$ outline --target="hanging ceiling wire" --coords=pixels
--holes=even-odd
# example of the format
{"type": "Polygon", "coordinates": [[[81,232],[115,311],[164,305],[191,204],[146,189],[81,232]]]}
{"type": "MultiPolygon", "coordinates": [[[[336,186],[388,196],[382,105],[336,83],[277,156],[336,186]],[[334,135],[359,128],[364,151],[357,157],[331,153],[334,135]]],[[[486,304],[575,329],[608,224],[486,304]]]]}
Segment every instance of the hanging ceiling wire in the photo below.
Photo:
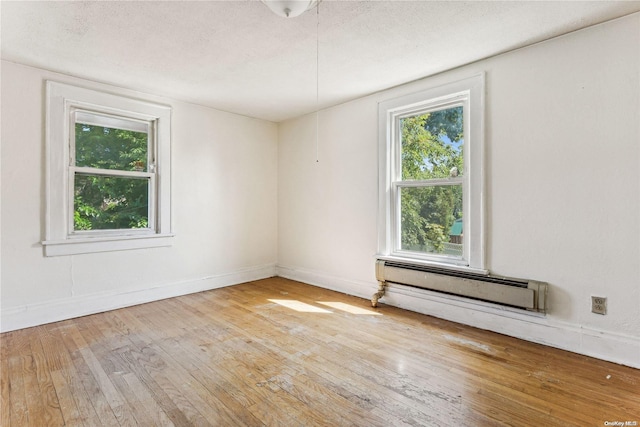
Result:
{"type": "Polygon", "coordinates": [[[320,20],[319,16],[320,2],[316,3],[316,163],[319,163],[319,32],[320,20]]]}
{"type": "Polygon", "coordinates": [[[319,78],[319,48],[320,4],[322,0],[260,0],[266,5],[277,15],[287,18],[294,18],[315,7],[316,9],[316,71],[316,95],[315,108],[316,130],[315,139],[316,151],[315,155],[316,159],[316,163],[319,163],[319,78]]]}

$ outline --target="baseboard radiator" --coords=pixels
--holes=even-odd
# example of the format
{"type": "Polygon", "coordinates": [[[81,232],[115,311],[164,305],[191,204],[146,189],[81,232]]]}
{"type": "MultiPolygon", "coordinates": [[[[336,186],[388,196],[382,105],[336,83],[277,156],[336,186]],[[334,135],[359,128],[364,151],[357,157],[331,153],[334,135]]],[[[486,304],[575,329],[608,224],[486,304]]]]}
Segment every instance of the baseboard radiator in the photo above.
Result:
{"type": "Polygon", "coordinates": [[[372,306],[376,308],[378,300],[384,295],[388,283],[393,283],[426,289],[437,292],[465,297],[528,310],[545,313],[547,308],[547,283],[537,281],[497,277],[489,275],[482,275],[452,270],[385,260],[376,260],[376,277],[379,283],[378,292],[371,298],[372,306]]]}

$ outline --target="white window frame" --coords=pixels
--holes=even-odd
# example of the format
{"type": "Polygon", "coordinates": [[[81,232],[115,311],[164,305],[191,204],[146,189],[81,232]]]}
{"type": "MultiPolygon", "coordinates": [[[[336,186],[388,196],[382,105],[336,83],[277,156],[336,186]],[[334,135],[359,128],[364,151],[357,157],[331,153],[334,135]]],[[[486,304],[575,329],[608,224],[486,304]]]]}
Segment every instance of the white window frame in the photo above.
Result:
{"type": "Polygon", "coordinates": [[[379,103],[379,209],[378,258],[401,261],[450,269],[470,271],[486,274],[485,261],[484,202],[484,74],[439,86],[379,103]],[[400,242],[400,188],[441,184],[448,185],[461,183],[463,190],[463,209],[464,227],[463,258],[401,250],[400,242]],[[427,182],[402,180],[401,149],[401,130],[398,122],[403,118],[456,106],[463,106],[464,146],[464,172],[461,177],[427,182]]]}
{"type": "Polygon", "coordinates": [[[171,107],[51,81],[47,81],[46,88],[47,105],[46,118],[46,215],[44,249],[45,256],[53,256],[168,246],[172,244],[171,199],[171,159],[170,138],[171,107]],[[146,172],[102,171],[105,176],[129,176],[136,175],[149,179],[149,227],[144,229],[101,230],[81,231],[74,230],[73,216],[74,208],[74,176],[78,170],[101,175],[101,170],[75,166],[75,130],[76,114],[94,117],[97,125],[119,127],[130,125],[143,127],[147,129],[150,142],[148,167],[146,172]]]}
{"type": "Polygon", "coordinates": [[[136,229],[86,230],[75,230],[74,217],[69,214],[69,238],[74,238],[104,235],[135,235],[150,234],[155,230],[156,204],[156,154],[155,131],[157,119],[145,120],[129,117],[119,117],[73,107],[70,110],[69,143],[70,147],[69,154],[70,158],[69,165],[69,193],[68,198],[69,208],[68,212],[75,212],[74,199],[75,180],[78,173],[93,176],[132,178],[144,179],[148,180],[148,209],[147,213],[148,227],[136,229]],[[76,144],[76,123],[84,123],[100,127],[130,130],[147,134],[147,157],[146,161],[147,171],[131,171],[77,166],[75,162],[76,144]]]}

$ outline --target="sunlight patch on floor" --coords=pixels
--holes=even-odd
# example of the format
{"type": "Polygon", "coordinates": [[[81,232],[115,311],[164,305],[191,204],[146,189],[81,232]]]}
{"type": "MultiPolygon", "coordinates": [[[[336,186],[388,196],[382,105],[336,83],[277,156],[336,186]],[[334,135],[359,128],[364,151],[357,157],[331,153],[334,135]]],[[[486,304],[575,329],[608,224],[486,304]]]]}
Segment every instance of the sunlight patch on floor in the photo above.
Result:
{"type": "Polygon", "coordinates": [[[268,299],[270,301],[283,306],[294,310],[299,312],[322,313],[332,313],[331,311],[318,307],[295,300],[268,299]]]}
{"type": "Polygon", "coordinates": [[[348,304],[341,302],[329,302],[317,301],[318,304],[324,305],[343,311],[353,314],[360,315],[374,315],[378,316],[383,315],[375,311],[356,306],[348,304]]]}
{"type": "MultiPolygon", "coordinates": [[[[334,312],[314,305],[291,299],[267,299],[269,301],[290,309],[300,312],[317,313],[332,313],[334,312]]],[[[316,301],[317,304],[323,305],[338,310],[357,315],[368,315],[381,316],[382,314],[372,310],[341,302],[325,301],[316,301]]]]}

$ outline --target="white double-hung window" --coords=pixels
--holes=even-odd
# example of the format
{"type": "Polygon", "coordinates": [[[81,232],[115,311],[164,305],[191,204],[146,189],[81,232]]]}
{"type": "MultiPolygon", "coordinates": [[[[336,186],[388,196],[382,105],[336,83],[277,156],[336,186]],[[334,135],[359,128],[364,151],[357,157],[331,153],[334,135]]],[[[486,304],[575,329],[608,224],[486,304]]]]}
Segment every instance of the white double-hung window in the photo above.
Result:
{"type": "Polygon", "coordinates": [[[483,105],[484,79],[481,75],[383,102],[379,106],[379,212],[379,257],[453,268],[484,270],[483,195],[483,105]]]}
{"type": "Polygon", "coordinates": [[[170,107],[54,82],[47,82],[47,208],[46,239],[43,243],[47,256],[164,246],[169,245],[171,236],[170,181],[170,107]]]}

